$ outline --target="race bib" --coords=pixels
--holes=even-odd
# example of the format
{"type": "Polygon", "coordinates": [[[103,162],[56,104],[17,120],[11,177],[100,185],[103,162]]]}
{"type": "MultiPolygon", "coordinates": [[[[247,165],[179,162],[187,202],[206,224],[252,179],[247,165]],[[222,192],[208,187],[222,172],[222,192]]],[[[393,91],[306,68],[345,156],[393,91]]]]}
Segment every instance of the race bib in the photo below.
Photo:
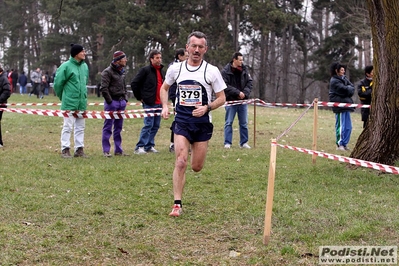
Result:
{"type": "Polygon", "coordinates": [[[193,106],[202,105],[202,89],[200,85],[187,85],[179,84],[179,89],[180,93],[179,98],[179,104],[183,106],[193,106]]]}

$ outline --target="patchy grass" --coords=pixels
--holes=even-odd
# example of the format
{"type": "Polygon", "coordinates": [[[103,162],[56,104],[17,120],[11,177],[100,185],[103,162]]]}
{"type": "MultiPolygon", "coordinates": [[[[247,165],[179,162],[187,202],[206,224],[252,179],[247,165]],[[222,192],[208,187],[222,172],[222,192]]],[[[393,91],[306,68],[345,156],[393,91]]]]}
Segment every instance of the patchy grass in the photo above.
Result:
{"type": "MultiPolygon", "coordinates": [[[[102,120],[90,119],[86,121],[85,150],[90,158],[60,159],[60,134],[63,118],[11,113],[4,113],[2,124],[5,147],[0,150],[1,165],[0,180],[1,201],[0,230],[0,265],[317,265],[318,246],[323,245],[397,245],[399,224],[397,176],[362,168],[351,170],[342,163],[318,157],[314,166],[310,155],[278,147],[274,202],[272,222],[272,235],[268,246],[262,245],[270,144],[270,139],[276,138],[305,110],[289,108],[264,108],[256,107],[256,148],[249,150],[238,149],[238,128],[236,120],[232,150],[223,149],[224,108],[213,111],[215,129],[204,168],[199,174],[187,169],[187,181],[183,201],[185,211],[183,216],[175,219],[168,216],[173,202],[172,187],[172,175],[174,156],[168,152],[171,120],[163,122],[155,141],[161,153],[139,156],[102,158],[101,140],[102,120]]],[[[311,148],[312,138],[313,113],[311,111],[277,142],[304,148],[311,148]]],[[[336,154],[334,142],[334,117],[331,111],[319,110],[318,150],[336,154]]],[[[142,119],[127,119],[123,134],[123,145],[126,152],[132,154],[142,125],[142,119]]],[[[354,127],[351,144],[352,148],[361,130],[360,114],[352,114],[354,127]]],[[[12,95],[10,102],[42,101],[34,98],[12,95]]],[[[254,109],[250,106],[250,140],[253,147],[254,109]]],[[[57,103],[56,97],[48,96],[43,101],[57,103]]],[[[102,106],[90,106],[89,110],[101,110],[102,106]]],[[[39,109],[59,109],[55,107],[33,107],[39,109]]],[[[91,97],[90,103],[101,99],[91,97]]]]}

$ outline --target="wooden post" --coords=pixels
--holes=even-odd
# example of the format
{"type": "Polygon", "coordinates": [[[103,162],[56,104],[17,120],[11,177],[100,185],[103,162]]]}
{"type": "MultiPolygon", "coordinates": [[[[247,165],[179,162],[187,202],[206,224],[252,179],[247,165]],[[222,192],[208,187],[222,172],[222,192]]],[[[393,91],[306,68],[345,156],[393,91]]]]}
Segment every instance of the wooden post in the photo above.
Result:
{"type": "MultiPolygon", "coordinates": [[[[317,149],[317,136],[318,118],[318,98],[315,98],[313,103],[314,111],[313,131],[313,141],[312,148],[315,152],[317,149]]],[[[315,164],[316,162],[317,155],[315,154],[313,154],[312,157],[312,163],[315,164]]]]}
{"type": "Polygon", "coordinates": [[[254,102],[254,114],[253,125],[254,129],[253,136],[253,148],[257,147],[256,146],[256,107],[257,99],[255,99],[254,102]]]}
{"type": "Polygon", "coordinates": [[[264,228],[263,243],[264,245],[268,245],[271,233],[271,229],[272,209],[273,205],[274,189],[275,172],[276,166],[276,156],[277,146],[273,143],[276,143],[276,139],[272,139],[271,142],[271,151],[270,155],[269,172],[268,178],[267,195],[265,214],[264,228]]]}

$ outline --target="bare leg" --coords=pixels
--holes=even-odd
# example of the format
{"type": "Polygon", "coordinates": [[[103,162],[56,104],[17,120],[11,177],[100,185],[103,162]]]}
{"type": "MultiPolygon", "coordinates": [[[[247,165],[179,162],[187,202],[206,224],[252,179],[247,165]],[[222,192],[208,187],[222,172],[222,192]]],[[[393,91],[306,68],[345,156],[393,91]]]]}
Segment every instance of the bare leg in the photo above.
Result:
{"type": "Polygon", "coordinates": [[[173,184],[174,200],[181,200],[186,178],[185,173],[187,166],[188,155],[190,144],[188,140],[184,136],[180,135],[175,135],[174,142],[175,140],[175,167],[173,173],[173,184]]]}
{"type": "Polygon", "coordinates": [[[191,156],[191,166],[193,170],[193,171],[197,172],[201,171],[205,163],[206,155],[207,155],[208,141],[203,141],[205,142],[196,142],[191,145],[192,149],[191,156]]]}

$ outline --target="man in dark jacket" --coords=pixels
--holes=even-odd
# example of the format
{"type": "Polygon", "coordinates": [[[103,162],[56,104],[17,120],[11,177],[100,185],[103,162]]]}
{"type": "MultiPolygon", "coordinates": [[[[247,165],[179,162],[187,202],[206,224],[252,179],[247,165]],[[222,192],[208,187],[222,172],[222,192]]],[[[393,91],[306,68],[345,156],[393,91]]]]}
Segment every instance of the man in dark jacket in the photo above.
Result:
{"type": "Polygon", "coordinates": [[[18,82],[20,86],[20,94],[23,95],[21,94],[26,94],[27,92],[27,86],[26,88],[28,81],[27,75],[26,77],[24,70],[23,72],[22,70],[21,75],[19,75],[18,82]]]}
{"type": "MultiPolygon", "coordinates": [[[[371,103],[372,88],[373,82],[373,66],[371,65],[365,67],[365,78],[360,81],[357,87],[358,95],[361,102],[361,104],[368,105],[372,104],[371,103]]],[[[370,108],[361,108],[361,116],[363,123],[363,128],[365,128],[367,124],[370,112],[370,108]]]]}
{"type": "MultiPolygon", "coordinates": [[[[101,81],[100,90],[104,98],[104,111],[124,111],[126,108],[126,104],[128,100],[125,79],[125,69],[127,61],[127,58],[124,52],[120,51],[116,51],[113,55],[113,59],[111,63],[101,74],[101,81]]],[[[102,134],[102,145],[104,157],[111,157],[110,151],[111,147],[110,140],[111,135],[113,135],[114,143],[115,146],[114,155],[128,155],[123,152],[122,145],[122,139],[121,135],[124,119],[105,119],[102,134]]]]}
{"type": "MultiPolygon", "coordinates": [[[[333,63],[331,66],[331,77],[329,87],[329,101],[332,102],[353,104],[352,97],[354,93],[354,87],[352,83],[346,78],[345,73],[345,67],[339,63],[333,63]]],[[[335,124],[336,140],[337,150],[343,151],[347,151],[350,149],[346,146],[349,143],[352,130],[352,124],[351,120],[350,113],[354,111],[354,107],[332,107],[336,120],[335,124]]]]}
{"type": "MultiPolygon", "coordinates": [[[[162,55],[160,51],[156,50],[151,50],[149,56],[150,64],[140,69],[136,76],[134,78],[131,83],[131,87],[135,97],[137,100],[141,101],[144,109],[153,109],[147,112],[154,113],[154,108],[161,108],[160,89],[164,79],[164,75],[162,62],[162,55]]],[[[159,116],[144,117],[144,125],[141,131],[138,143],[137,142],[134,154],[145,154],[148,152],[157,153],[158,151],[154,148],[155,144],[155,136],[157,133],[160,126],[161,117],[159,116]]]]}
{"type": "MultiPolygon", "coordinates": [[[[11,93],[11,86],[6,73],[4,72],[3,68],[0,67],[0,108],[6,108],[7,106],[7,99],[10,97],[11,93]]],[[[4,111],[0,110],[0,147],[1,149],[3,147],[3,143],[1,131],[1,123],[3,112],[4,111]]]]}
{"type": "MultiPolygon", "coordinates": [[[[225,90],[226,101],[231,101],[244,100],[249,98],[252,88],[252,79],[245,65],[243,65],[243,55],[239,52],[235,52],[232,57],[232,61],[225,66],[221,72],[223,78],[227,86],[225,90]]],[[[237,114],[239,123],[240,143],[240,147],[249,149],[251,148],[248,144],[248,108],[247,104],[234,104],[225,106],[226,113],[225,115],[224,138],[224,148],[231,149],[233,131],[232,126],[236,114],[237,114]]]]}

